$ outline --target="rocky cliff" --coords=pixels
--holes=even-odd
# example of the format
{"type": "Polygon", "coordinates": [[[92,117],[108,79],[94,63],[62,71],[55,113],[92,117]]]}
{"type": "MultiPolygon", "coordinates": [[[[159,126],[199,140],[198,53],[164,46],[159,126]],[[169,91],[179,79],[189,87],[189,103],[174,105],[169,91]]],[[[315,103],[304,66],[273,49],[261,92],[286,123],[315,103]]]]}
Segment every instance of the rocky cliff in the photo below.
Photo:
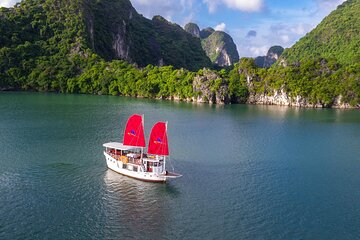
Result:
{"type": "Polygon", "coordinates": [[[232,39],[230,35],[224,32],[220,31],[215,31],[206,38],[202,39],[202,45],[207,55],[211,61],[219,66],[228,66],[232,65],[239,60],[239,55],[235,44],[232,39]]]}
{"type": "Polygon", "coordinates": [[[212,71],[207,69],[203,69],[203,71],[195,76],[193,80],[193,88],[194,92],[196,92],[198,96],[192,99],[192,101],[199,103],[222,104],[226,104],[230,102],[228,94],[228,86],[224,80],[216,73],[212,71]]]}
{"type": "Polygon", "coordinates": [[[239,55],[235,43],[230,35],[222,31],[216,31],[209,27],[204,29],[200,31],[198,26],[194,23],[189,23],[185,25],[184,29],[193,36],[201,39],[203,48],[206,53],[206,55],[210,58],[211,62],[219,66],[230,66],[239,61],[239,55]]]}
{"type": "Polygon", "coordinates": [[[145,66],[149,64],[156,65],[172,65],[178,68],[183,67],[189,69],[196,70],[203,67],[210,66],[210,61],[202,49],[200,40],[192,38],[178,25],[170,22],[160,16],[156,16],[151,20],[145,18],[136,12],[129,0],[85,0],[83,7],[86,10],[84,15],[88,36],[89,34],[90,45],[96,53],[108,60],[117,59],[122,59],[140,66],[145,66]]]}
{"type": "Polygon", "coordinates": [[[252,92],[249,97],[247,103],[252,104],[270,105],[289,106],[297,107],[312,108],[328,108],[328,107],[345,109],[356,108],[360,108],[360,103],[353,106],[348,103],[342,101],[343,96],[341,95],[336,96],[331,104],[326,104],[320,101],[314,103],[309,100],[309,98],[303,97],[299,95],[292,97],[283,89],[279,90],[275,90],[269,93],[258,93],[252,92]]]}

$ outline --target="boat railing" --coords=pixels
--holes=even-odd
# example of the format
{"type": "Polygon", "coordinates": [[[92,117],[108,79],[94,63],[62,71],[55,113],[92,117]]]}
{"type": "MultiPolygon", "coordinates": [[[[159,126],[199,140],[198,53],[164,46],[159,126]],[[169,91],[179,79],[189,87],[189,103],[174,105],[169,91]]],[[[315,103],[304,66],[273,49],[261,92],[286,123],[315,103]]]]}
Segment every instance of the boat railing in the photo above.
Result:
{"type": "Polygon", "coordinates": [[[117,160],[118,161],[120,161],[127,164],[141,165],[141,158],[136,158],[128,157],[124,155],[119,155],[112,153],[108,151],[107,153],[113,158],[117,160]]]}

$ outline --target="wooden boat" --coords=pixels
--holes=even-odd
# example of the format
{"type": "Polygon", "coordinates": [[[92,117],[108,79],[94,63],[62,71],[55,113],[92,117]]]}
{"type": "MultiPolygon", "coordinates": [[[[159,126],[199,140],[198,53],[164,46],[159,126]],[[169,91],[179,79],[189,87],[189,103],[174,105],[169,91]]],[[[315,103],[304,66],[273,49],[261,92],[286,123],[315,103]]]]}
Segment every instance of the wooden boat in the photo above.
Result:
{"type": "Polygon", "coordinates": [[[166,171],[166,163],[169,153],[167,135],[167,123],[161,122],[156,123],[153,127],[150,135],[148,153],[144,155],[145,142],[144,131],[143,116],[139,115],[132,115],[127,122],[124,133],[123,143],[111,142],[103,144],[105,148],[104,154],[105,156],[108,168],[114,171],[127,176],[144,181],[155,182],[165,182],[170,178],[177,178],[183,176],[177,173],[166,171]]]}

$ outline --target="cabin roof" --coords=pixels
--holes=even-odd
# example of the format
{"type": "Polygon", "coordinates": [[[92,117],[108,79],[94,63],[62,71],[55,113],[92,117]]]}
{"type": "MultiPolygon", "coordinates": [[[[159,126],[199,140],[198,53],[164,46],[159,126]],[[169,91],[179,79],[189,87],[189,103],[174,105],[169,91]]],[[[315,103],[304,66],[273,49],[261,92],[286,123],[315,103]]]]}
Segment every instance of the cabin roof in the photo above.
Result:
{"type": "Polygon", "coordinates": [[[140,149],[140,147],[124,145],[123,143],[114,142],[111,142],[103,144],[104,147],[109,148],[120,150],[131,150],[140,149]]]}

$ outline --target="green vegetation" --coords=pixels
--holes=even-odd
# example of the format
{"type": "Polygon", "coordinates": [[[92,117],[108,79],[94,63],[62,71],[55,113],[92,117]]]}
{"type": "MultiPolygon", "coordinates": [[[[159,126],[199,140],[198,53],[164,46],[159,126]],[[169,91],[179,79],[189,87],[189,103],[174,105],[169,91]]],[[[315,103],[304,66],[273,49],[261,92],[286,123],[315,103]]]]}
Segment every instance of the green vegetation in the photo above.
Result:
{"type": "Polygon", "coordinates": [[[268,71],[263,86],[273,86],[277,88],[283,85],[292,96],[300,95],[308,98],[312,103],[320,102],[327,106],[331,105],[335,97],[341,95],[342,101],[353,105],[360,104],[360,0],[347,0],[321,22],[316,28],[301,39],[292,47],[284,51],[278,64],[268,71]]]}
{"type": "Polygon", "coordinates": [[[89,64],[93,59],[91,51],[85,47],[85,41],[83,37],[85,34],[84,26],[80,24],[81,20],[81,14],[78,15],[78,1],[58,1],[52,0],[42,1],[28,0],[20,3],[14,8],[0,8],[0,87],[1,88],[11,87],[17,89],[31,89],[45,91],[56,90],[64,92],[66,89],[67,79],[75,77],[80,73],[82,68],[89,64]],[[71,18],[73,21],[66,21],[71,18]]]}
{"type": "MultiPolygon", "coordinates": [[[[12,8],[0,8],[0,89],[9,89],[97,94],[106,94],[155,98],[178,98],[186,100],[199,97],[228,99],[234,103],[245,103],[250,95],[265,94],[272,95],[275,90],[282,90],[292,97],[300,96],[315,104],[320,103],[326,106],[331,106],[337,96],[342,96],[341,100],[354,106],[360,104],[360,75],[359,32],[360,0],[349,0],[328,16],[319,26],[302,39],[292,48],[285,51],[277,64],[267,69],[255,67],[254,59],[244,58],[233,66],[225,69],[210,70],[201,68],[210,65],[210,61],[201,49],[200,40],[187,33],[179,26],[157,16],[150,20],[144,18],[133,9],[128,0],[111,1],[107,0],[26,0],[12,8]],[[117,56],[126,60],[116,60],[117,56]],[[157,67],[163,63],[168,66],[157,67]]],[[[223,37],[209,29],[210,39],[205,45],[211,46],[223,37]]],[[[212,58],[216,57],[216,53],[211,53],[212,58]]]]}
{"type": "Polygon", "coordinates": [[[175,96],[184,99],[197,96],[192,87],[193,78],[197,73],[182,69],[181,66],[186,66],[190,69],[198,69],[204,65],[210,66],[210,61],[206,56],[201,47],[200,40],[193,37],[184,31],[180,26],[171,23],[158,15],[151,20],[139,16],[127,0],[110,1],[104,0],[97,1],[43,0],[26,0],[12,8],[0,8],[0,89],[10,89],[80,93],[105,94],[167,98],[175,96]],[[112,52],[111,37],[115,33],[119,35],[124,34],[122,39],[124,43],[130,42],[127,61],[137,62],[133,65],[121,60],[111,60],[116,53],[112,52]],[[159,64],[150,59],[155,59],[158,50],[161,60],[166,64],[173,63],[173,66],[155,67],[147,63],[159,64]],[[121,30],[117,31],[115,26],[122,26],[122,19],[127,23],[125,28],[126,34],[121,30]],[[151,37],[153,41],[146,41],[151,37]]]}
{"type": "Polygon", "coordinates": [[[300,61],[305,62],[309,59],[316,59],[320,58],[333,59],[342,65],[347,65],[360,61],[360,0],[347,0],[321,22],[318,26],[299,41],[292,47],[284,51],[282,57],[290,64],[300,61]]]}
{"type": "Polygon", "coordinates": [[[193,78],[195,73],[182,69],[175,69],[171,66],[161,67],[155,67],[149,64],[146,68],[140,69],[121,60],[115,60],[110,62],[101,61],[86,69],[78,78],[74,78],[68,81],[67,91],[73,93],[107,94],[129,96],[137,97],[137,96],[153,98],[169,98],[173,96],[178,96],[183,99],[190,98],[195,95],[191,86],[193,78]]]}
{"type": "MultiPolygon", "coordinates": [[[[193,70],[212,65],[202,49],[200,39],[194,42],[194,38],[185,32],[180,26],[173,24],[158,16],[151,20],[146,19],[136,13],[128,0],[111,1],[103,0],[99,1],[67,0],[24,0],[13,8],[0,8],[0,89],[10,88],[15,89],[47,91],[72,92],[72,88],[68,88],[68,82],[72,83],[76,79],[81,79],[89,69],[96,69],[104,59],[108,61],[116,57],[112,45],[112,36],[123,32],[116,32],[116,23],[121,24],[125,21],[131,20],[126,26],[126,31],[130,31],[121,39],[129,50],[125,59],[144,67],[150,64],[156,65],[161,63],[179,68],[184,66],[193,70]]],[[[101,92],[106,92],[102,88],[101,92]]]]}
{"type": "Polygon", "coordinates": [[[93,51],[106,60],[121,59],[134,63],[141,67],[145,67],[149,64],[156,65],[172,65],[176,68],[183,67],[190,70],[197,70],[204,67],[211,67],[211,62],[202,49],[200,39],[194,38],[190,35],[178,25],[170,22],[160,16],[156,16],[150,20],[137,13],[131,5],[130,0],[89,0],[90,4],[84,0],[83,6],[84,20],[88,34],[89,45],[93,51]]]}
{"type": "Polygon", "coordinates": [[[298,96],[308,99],[309,103],[314,104],[319,103],[325,106],[331,106],[337,96],[342,96],[341,102],[355,106],[360,103],[360,62],[345,66],[341,65],[334,60],[319,59],[315,60],[309,60],[293,65],[285,66],[277,66],[267,69],[256,67],[253,59],[241,59],[239,67],[239,71],[253,79],[252,84],[249,91],[255,94],[265,93],[272,96],[274,90],[278,90],[283,89],[291,97],[295,98],[298,96]]]}
{"type": "Polygon", "coordinates": [[[239,56],[235,45],[231,37],[231,36],[224,32],[220,31],[215,31],[206,38],[202,40],[202,45],[207,55],[213,63],[217,63],[218,64],[224,60],[220,59],[222,56],[222,50],[226,50],[231,62],[236,62],[239,60],[239,56]]]}

